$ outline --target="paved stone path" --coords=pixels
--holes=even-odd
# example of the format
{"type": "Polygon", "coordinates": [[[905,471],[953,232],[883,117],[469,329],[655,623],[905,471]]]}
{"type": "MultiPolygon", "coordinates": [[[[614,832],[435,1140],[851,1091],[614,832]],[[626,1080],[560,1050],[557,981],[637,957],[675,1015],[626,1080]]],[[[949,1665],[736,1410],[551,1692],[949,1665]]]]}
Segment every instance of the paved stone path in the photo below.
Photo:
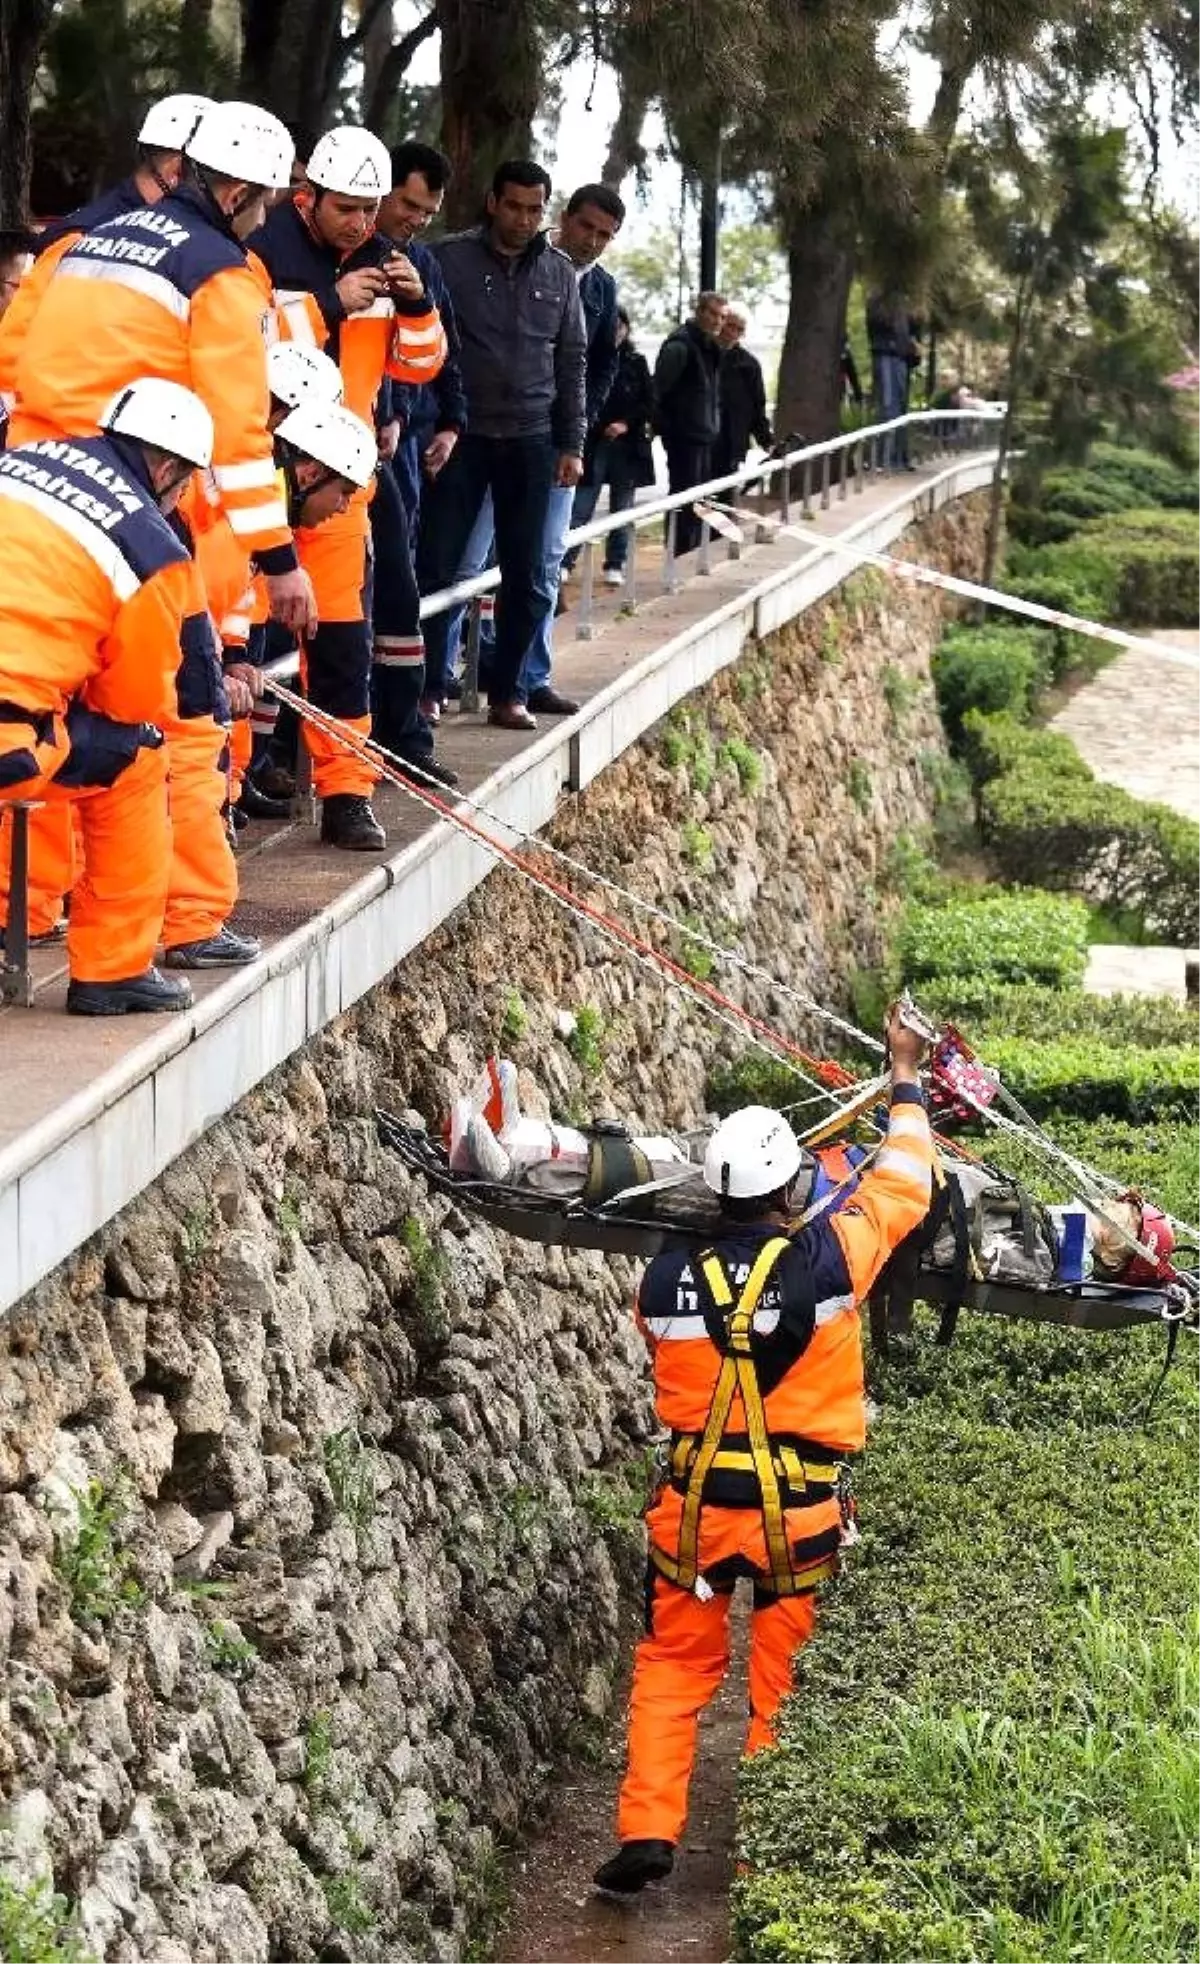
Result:
{"type": "MultiPolygon", "coordinates": [[[[1051,727],[1070,737],[1098,777],[1138,796],[1161,802],[1200,820],[1200,671],[1132,649],[1108,666],[1054,718],[1051,727]]],[[[1185,997],[1185,951],[1169,947],[1098,945],[1091,949],[1084,988],[1101,996],[1123,993],[1185,997]]],[[[1200,630],[1157,630],[1148,638],[1200,655],[1200,630]]]]}
{"type": "MultiPolygon", "coordinates": [[[[1122,654],[1071,700],[1050,726],[1071,738],[1098,776],[1138,796],[1159,801],[1200,820],[1200,670],[1132,649],[1122,654]]],[[[1147,637],[1200,655],[1200,630],[1160,630],[1147,637]]]]}

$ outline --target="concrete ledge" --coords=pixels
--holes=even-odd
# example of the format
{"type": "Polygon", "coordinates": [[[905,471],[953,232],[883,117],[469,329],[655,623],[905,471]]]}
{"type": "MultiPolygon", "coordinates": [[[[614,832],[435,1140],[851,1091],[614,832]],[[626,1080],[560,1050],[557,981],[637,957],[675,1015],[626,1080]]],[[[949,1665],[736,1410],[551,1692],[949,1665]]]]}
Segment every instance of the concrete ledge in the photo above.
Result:
{"type": "MultiPolygon", "coordinates": [[[[233,975],[186,1014],[166,1020],[135,1050],[0,1151],[0,1309],[8,1308],[154,1181],[176,1157],[271,1072],[380,982],[466,899],[494,864],[486,849],[441,821],[387,863],[377,865],[317,918],[271,947],[259,963],[233,975]]],[[[501,820],[525,833],[540,832],[551,820],[564,790],[582,789],[679,702],[737,659],[749,634],[766,635],[822,599],[855,570],[845,554],[801,546],[794,564],[751,587],[672,638],[495,772],[474,795],[501,820]]],[[[868,549],[883,549],[917,519],[990,482],[994,458],[976,453],[915,484],[837,535],[868,549]]],[[[511,835],[499,824],[495,836],[511,843],[511,835]]]]}

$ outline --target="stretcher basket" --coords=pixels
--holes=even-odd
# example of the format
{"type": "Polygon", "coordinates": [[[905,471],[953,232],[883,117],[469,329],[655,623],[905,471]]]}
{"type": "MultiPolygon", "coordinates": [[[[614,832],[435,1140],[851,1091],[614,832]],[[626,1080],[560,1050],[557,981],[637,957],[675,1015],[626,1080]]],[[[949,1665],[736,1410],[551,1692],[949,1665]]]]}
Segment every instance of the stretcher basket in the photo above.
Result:
{"type": "MultiPolygon", "coordinates": [[[[669,1186],[633,1187],[599,1207],[451,1170],[445,1146],[424,1129],[380,1110],[376,1115],[381,1140],[438,1191],[507,1234],[546,1245],[592,1249],[646,1260],[683,1240],[702,1245],[721,1233],[720,1221],[703,1225],[669,1218],[669,1186]]],[[[1099,1331],[1147,1325],[1166,1326],[1196,1320],[1196,1277],[1140,1286],[1094,1281],[1038,1287],[969,1279],[962,1283],[923,1262],[919,1270],[916,1291],[919,1298],[944,1308],[952,1304],[994,1316],[1099,1331]]]]}

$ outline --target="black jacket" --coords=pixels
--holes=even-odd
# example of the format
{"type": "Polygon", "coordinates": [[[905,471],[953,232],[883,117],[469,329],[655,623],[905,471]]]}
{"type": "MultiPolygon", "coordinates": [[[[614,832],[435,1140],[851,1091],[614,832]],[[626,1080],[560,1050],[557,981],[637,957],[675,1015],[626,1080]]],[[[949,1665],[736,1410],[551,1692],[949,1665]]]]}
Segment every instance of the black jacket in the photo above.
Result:
{"type": "Polygon", "coordinates": [[[659,352],[654,375],[656,429],[667,441],[695,444],[712,444],[720,432],[720,349],[691,319],[670,333],[659,352]]]}
{"type": "Polygon", "coordinates": [[[720,452],[723,468],[733,470],[743,462],[752,440],[768,449],[774,440],[767,411],[765,385],[762,368],[756,357],[742,345],[736,345],[723,352],[719,374],[721,410],[720,452]]]}
{"type": "Polygon", "coordinates": [[[647,360],[627,341],[619,348],[615,375],[589,439],[586,475],[588,483],[595,481],[592,475],[600,432],[615,421],[628,425],[626,434],[606,445],[607,458],[601,459],[605,482],[618,470],[640,487],[654,483],[655,478],[652,445],[652,428],[654,405],[653,384],[647,360]]]}
{"type": "Polygon", "coordinates": [[[461,366],[471,433],[497,439],[550,433],[561,451],[582,454],[586,429],[585,400],[586,333],[577,277],[572,262],[540,233],[516,260],[493,252],[485,226],[443,238],[431,248],[440,263],[458,324],[461,366]]]}

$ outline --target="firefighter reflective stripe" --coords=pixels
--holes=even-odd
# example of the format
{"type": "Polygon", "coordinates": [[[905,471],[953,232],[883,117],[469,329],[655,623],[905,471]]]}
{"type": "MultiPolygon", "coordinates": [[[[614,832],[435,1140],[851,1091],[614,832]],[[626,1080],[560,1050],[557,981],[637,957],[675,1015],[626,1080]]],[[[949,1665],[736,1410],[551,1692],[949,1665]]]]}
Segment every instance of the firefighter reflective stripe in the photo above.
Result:
{"type": "Polygon", "coordinates": [[[273,459],[262,458],[244,462],[213,466],[212,475],[218,489],[223,493],[271,486],[276,482],[277,472],[273,459]]]}
{"type": "Polygon", "coordinates": [[[425,657],[425,645],[422,635],[405,637],[383,635],[375,633],[373,657],[376,665],[381,667],[414,668],[423,666],[425,657]]]}
{"type": "MultiPolygon", "coordinates": [[[[728,1350],[723,1358],[700,1445],[690,1473],[681,1522],[678,1551],[673,1578],[683,1588],[695,1589],[698,1579],[698,1540],[704,1485],[719,1451],[736,1391],[741,1393],[750,1448],[759,1478],[765,1531],[773,1583],[780,1593],[790,1593],[794,1585],[780,1495],[755,1368],[750,1350],[754,1313],[777,1262],[791,1244],[782,1236],[769,1239],[760,1251],[728,1321],[728,1350]]],[[[729,1282],[719,1258],[711,1251],[701,1256],[698,1263],[718,1309],[726,1310],[734,1303],[729,1282]]],[[[653,1559],[658,1562],[660,1551],[652,1548],[653,1559]]]]}
{"type": "Polygon", "coordinates": [[[396,314],[387,354],[386,371],[394,379],[418,384],[433,380],[445,362],[448,346],[438,309],[432,308],[420,315],[396,314]]]}
{"type": "Polygon", "coordinates": [[[228,510],[227,516],[232,530],[241,538],[255,537],[264,531],[287,528],[287,511],[281,501],[272,500],[252,506],[234,507],[228,510]]]}
{"type": "MultiPolygon", "coordinates": [[[[111,537],[98,525],[45,490],[7,474],[0,474],[0,496],[24,504],[62,528],[87,553],[108,579],[119,601],[128,600],[139,588],[141,580],[111,537]]],[[[19,453],[9,452],[0,469],[17,465],[19,453]]]]}
{"type": "Polygon", "coordinates": [[[306,291],[288,290],[276,290],[275,303],[279,338],[322,349],[329,335],[314,295],[306,291]]]}
{"type": "Polygon", "coordinates": [[[73,259],[70,266],[70,277],[79,279],[110,282],[125,287],[160,306],[177,320],[186,321],[191,313],[191,300],[168,279],[145,268],[114,261],[73,259]]]}

